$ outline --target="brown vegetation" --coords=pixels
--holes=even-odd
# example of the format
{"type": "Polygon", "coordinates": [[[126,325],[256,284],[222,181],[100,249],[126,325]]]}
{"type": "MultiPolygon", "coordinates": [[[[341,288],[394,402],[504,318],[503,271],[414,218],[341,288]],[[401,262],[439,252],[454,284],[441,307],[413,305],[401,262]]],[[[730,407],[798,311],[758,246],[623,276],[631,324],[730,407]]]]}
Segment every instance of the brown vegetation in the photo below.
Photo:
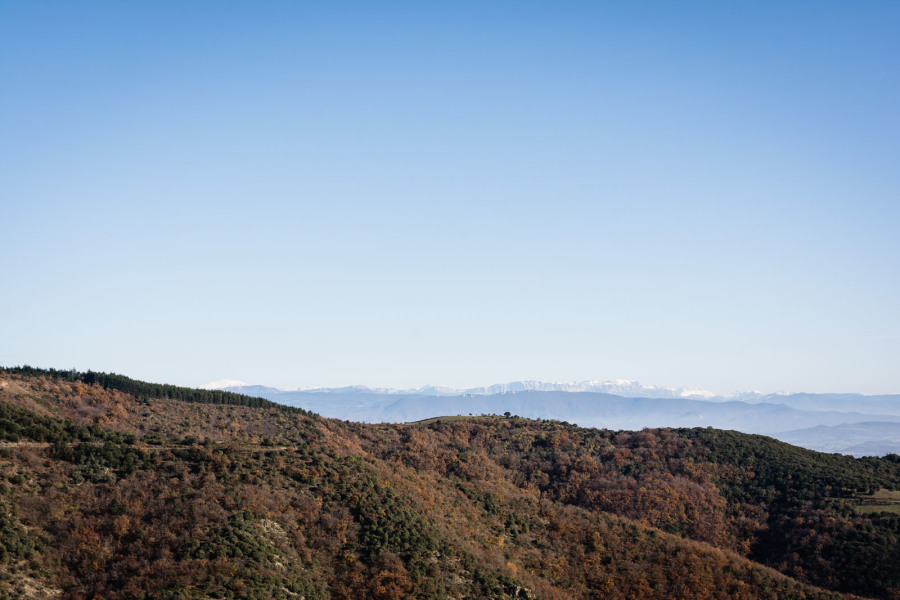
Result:
{"type": "Polygon", "coordinates": [[[900,599],[900,586],[890,571],[899,564],[888,543],[857,556],[858,544],[893,532],[887,515],[858,515],[842,497],[868,486],[890,487],[900,483],[898,469],[889,461],[821,462],[814,453],[797,455],[760,437],[702,431],[611,432],[515,418],[449,419],[409,425],[361,425],[265,407],[194,403],[155,397],[144,398],[78,381],[0,373],[0,405],[9,424],[4,440],[29,444],[0,449],[0,513],[7,546],[0,570],[0,597],[24,597],[39,585],[66,598],[612,598],[839,598],[839,591],[900,599]],[[788,468],[792,483],[769,463],[802,461],[788,468]],[[756,463],[729,453],[757,452],[756,463]]]}

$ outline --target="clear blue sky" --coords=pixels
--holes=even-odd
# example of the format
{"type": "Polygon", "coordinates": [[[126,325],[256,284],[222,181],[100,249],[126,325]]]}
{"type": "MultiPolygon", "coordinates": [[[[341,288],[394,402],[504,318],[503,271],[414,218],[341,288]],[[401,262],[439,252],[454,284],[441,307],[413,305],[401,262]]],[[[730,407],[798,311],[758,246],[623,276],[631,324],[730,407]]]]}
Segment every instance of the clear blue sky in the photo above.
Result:
{"type": "Polygon", "coordinates": [[[723,394],[739,389],[900,393],[900,2],[45,2],[1,0],[0,25],[0,363],[114,371],[142,379],[194,386],[222,377],[273,385],[479,385],[519,379],[567,380],[629,378],[653,385],[699,385],[723,394]]]}

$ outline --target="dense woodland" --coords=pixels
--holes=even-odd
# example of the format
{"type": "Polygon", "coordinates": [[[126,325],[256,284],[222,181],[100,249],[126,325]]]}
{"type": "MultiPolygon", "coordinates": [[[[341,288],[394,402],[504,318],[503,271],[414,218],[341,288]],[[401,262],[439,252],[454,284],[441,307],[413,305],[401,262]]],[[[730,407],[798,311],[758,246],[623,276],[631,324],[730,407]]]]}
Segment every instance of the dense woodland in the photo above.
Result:
{"type": "Polygon", "coordinates": [[[20,368],[0,370],[0,598],[221,598],[344,599],[357,598],[728,599],[900,598],[900,514],[858,509],[862,497],[875,491],[900,489],[900,457],[855,459],[807,451],[767,438],[711,429],[612,431],[506,416],[437,419],[406,425],[366,425],[328,419],[247,396],[144,383],[118,375],[20,368]]]}

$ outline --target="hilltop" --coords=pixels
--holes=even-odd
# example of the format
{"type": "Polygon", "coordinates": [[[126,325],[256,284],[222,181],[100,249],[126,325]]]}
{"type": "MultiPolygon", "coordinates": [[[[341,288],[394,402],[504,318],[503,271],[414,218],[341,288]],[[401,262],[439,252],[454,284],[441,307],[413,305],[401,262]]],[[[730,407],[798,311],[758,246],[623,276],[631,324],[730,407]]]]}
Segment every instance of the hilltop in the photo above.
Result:
{"type": "Polygon", "coordinates": [[[900,489],[900,456],[859,459],[804,450],[767,437],[705,428],[618,431],[577,427],[566,422],[495,416],[439,418],[409,424],[365,424],[327,418],[251,396],[139,382],[120,375],[22,368],[0,372],[0,597],[39,598],[725,598],[900,598],[900,512],[894,490],[900,489]]]}

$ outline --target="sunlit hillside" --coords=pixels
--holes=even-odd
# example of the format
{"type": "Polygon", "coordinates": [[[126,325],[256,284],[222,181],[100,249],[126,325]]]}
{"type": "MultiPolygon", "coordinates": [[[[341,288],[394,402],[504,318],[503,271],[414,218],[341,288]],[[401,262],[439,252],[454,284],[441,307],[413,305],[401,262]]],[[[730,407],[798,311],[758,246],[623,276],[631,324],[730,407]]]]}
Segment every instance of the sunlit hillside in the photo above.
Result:
{"type": "Polygon", "coordinates": [[[900,486],[898,457],[860,459],[801,450],[768,438],[709,429],[622,431],[583,429],[564,423],[507,417],[449,418],[405,425],[365,425],[320,417],[248,397],[156,385],[104,374],[8,369],[0,375],[0,502],[2,506],[2,596],[13,598],[723,598],[837,598],[849,594],[888,599],[900,595],[899,515],[883,505],[900,486]]]}

